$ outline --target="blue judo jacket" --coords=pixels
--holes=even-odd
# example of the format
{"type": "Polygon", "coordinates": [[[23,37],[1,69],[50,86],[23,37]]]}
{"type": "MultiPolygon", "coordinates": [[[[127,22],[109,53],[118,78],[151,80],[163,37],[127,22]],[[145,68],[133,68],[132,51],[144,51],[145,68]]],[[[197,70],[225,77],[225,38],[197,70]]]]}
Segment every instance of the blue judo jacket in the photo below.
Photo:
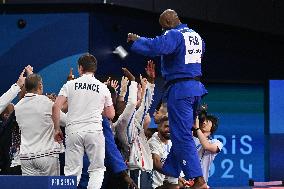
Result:
{"type": "MultiPolygon", "coordinates": [[[[205,44],[199,34],[193,30],[188,28],[186,24],[180,24],[175,28],[165,31],[163,35],[152,38],[141,37],[135,41],[132,45],[131,50],[139,54],[146,56],[152,57],[157,56],[161,56],[161,69],[162,75],[166,81],[170,81],[179,78],[187,78],[202,77],[201,64],[201,59],[203,54],[205,50],[205,44]]],[[[185,81],[187,82],[182,82],[178,85],[180,89],[185,92],[179,97],[182,98],[192,96],[202,96],[207,93],[206,89],[201,82],[197,81],[185,81]]]]}

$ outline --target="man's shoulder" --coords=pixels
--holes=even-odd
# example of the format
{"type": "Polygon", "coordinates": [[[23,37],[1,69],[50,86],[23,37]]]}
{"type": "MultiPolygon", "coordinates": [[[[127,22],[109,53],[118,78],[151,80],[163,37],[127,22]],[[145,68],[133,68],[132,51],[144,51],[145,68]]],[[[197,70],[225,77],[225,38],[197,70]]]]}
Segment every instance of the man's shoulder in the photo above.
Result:
{"type": "Polygon", "coordinates": [[[37,98],[40,99],[42,102],[47,103],[51,103],[51,104],[54,102],[50,101],[52,100],[47,97],[48,96],[42,95],[37,95],[36,99],[37,98]]]}
{"type": "Polygon", "coordinates": [[[182,35],[179,29],[174,28],[166,31],[165,31],[164,35],[166,35],[177,36],[182,35]]]}
{"type": "Polygon", "coordinates": [[[156,133],[155,132],[149,140],[148,143],[151,144],[149,143],[154,144],[160,143],[159,142],[159,138],[157,132],[156,133]]]}

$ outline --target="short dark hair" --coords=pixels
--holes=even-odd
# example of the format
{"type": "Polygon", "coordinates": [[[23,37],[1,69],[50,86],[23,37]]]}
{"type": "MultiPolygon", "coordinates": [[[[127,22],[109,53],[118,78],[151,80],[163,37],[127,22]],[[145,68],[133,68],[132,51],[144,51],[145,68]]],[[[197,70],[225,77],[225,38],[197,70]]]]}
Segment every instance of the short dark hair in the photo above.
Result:
{"type": "Polygon", "coordinates": [[[88,53],[87,53],[83,55],[78,59],[78,65],[81,66],[82,66],[84,72],[91,72],[95,73],[97,69],[97,59],[92,55],[88,53]]]}
{"type": "Polygon", "coordinates": [[[38,89],[39,86],[42,81],[42,79],[40,75],[36,74],[31,74],[27,76],[25,80],[25,88],[27,92],[30,92],[38,89]]]}
{"type": "Polygon", "coordinates": [[[218,127],[218,118],[212,115],[207,115],[206,118],[206,120],[208,120],[212,122],[212,126],[210,131],[211,133],[211,135],[217,131],[218,127]]]}

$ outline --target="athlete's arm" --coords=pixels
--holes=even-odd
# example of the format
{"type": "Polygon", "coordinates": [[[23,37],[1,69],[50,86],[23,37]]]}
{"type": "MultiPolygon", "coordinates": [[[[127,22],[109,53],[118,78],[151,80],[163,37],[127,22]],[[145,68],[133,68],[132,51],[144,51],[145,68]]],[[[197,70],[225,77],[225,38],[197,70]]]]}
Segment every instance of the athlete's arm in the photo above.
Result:
{"type": "Polygon", "coordinates": [[[161,162],[161,157],[158,155],[154,153],[152,153],[153,165],[153,169],[163,174],[162,169],[163,164],[161,162]]]}
{"type": "Polygon", "coordinates": [[[170,30],[163,35],[153,38],[139,37],[137,40],[136,39],[132,45],[131,50],[135,52],[143,55],[152,57],[157,56],[169,54],[173,53],[174,51],[178,46],[183,38],[181,33],[177,31],[170,30]]]}
{"type": "Polygon", "coordinates": [[[140,106],[136,113],[135,118],[138,122],[140,127],[142,128],[143,125],[142,124],[147,113],[151,106],[154,93],[154,90],[155,84],[152,84],[148,82],[146,82],[145,86],[141,88],[147,87],[145,88],[147,89],[142,89],[142,101],[140,106]]]}
{"type": "Polygon", "coordinates": [[[114,106],[112,105],[110,106],[104,107],[104,111],[103,115],[107,117],[109,119],[113,119],[115,115],[115,113],[114,106]]]}
{"type": "Polygon", "coordinates": [[[55,141],[60,142],[62,142],[63,138],[63,134],[60,128],[60,114],[61,108],[63,105],[67,100],[68,99],[64,96],[61,95],[57,97],[55,102],[52,107],[52,119],[54,124],[55,134],[54,139],[55,137],[55,141]]]}
{"type": "Polygon", "coordinates": [[[151,151],[153,162],[153,169],[163,174],[165,174],[162,171],[162,167],[163,165],[161,161],[161,156],[157,154],[160,154],[157,144],[157,141],[153,139],[153,137],[150,139],[149,139],[148,143],[151,151]]]}
{"type": "Polygon", "coordinates": [[[21,87],[23,87],[25,80],[24,74],[25,72],[25,68],[20,75],[16,84],[12,85],[10,89],[0,97],[0,112],[1,114],[4,110],[11,102],[17,95],[21,90],[21,87]]]}

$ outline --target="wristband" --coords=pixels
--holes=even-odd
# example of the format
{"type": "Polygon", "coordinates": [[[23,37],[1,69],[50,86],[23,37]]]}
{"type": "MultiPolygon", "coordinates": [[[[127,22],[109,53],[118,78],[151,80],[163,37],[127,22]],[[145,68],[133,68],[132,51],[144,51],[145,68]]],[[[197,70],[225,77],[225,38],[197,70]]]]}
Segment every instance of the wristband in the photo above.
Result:
{"type": "Polygon", "coordinates": [[[197,127],[199,128],[193,128],[193,131],[197,131],[201,128],[197,127]]]}

